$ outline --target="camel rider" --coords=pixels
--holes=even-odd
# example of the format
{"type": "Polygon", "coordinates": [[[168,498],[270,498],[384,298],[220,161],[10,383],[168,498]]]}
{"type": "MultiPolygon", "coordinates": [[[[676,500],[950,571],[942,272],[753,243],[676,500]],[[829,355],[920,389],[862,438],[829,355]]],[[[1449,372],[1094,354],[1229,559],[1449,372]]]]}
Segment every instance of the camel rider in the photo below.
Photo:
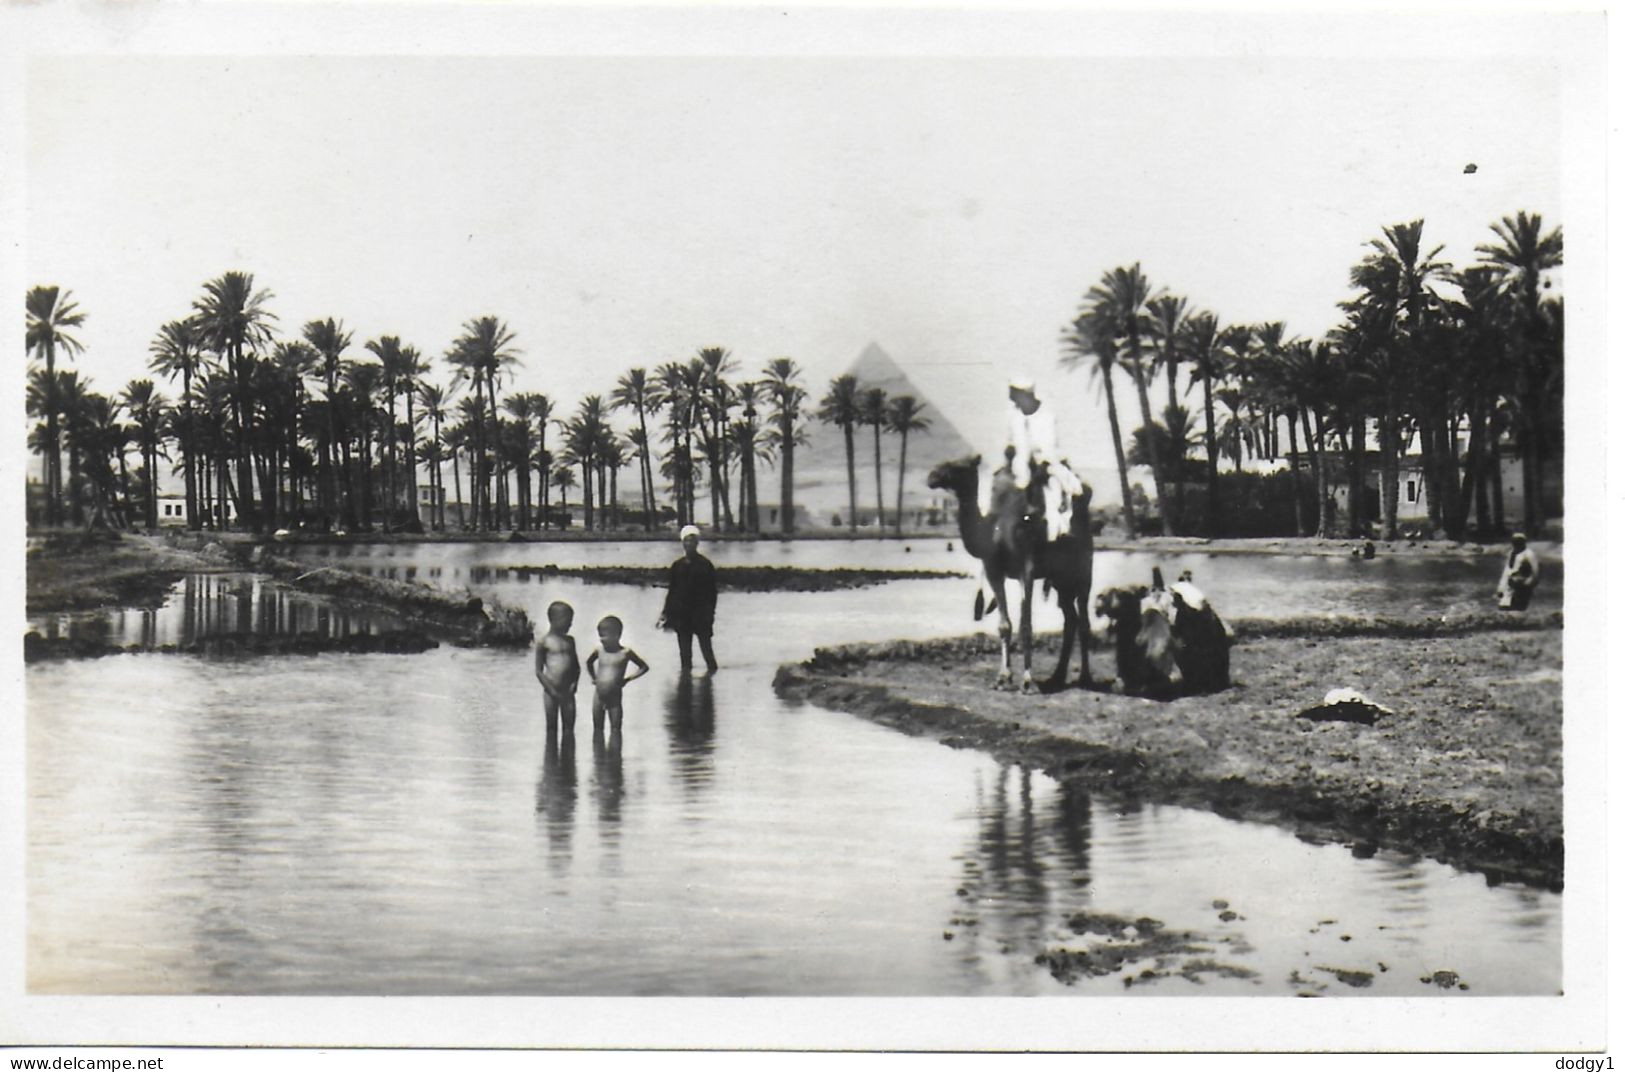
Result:
{"type": "Polygon", "coordinates": [[[1042,490],[1047,539],[1053,541],[1070,530],[1072,497],[1082,493],[1082,482],[1060,457],[1057,448],[1053,409],[1045,407],[1036,394],[1031,378],[1019,377],[1009,381],[1008,444],[1015,452],[1010,464],[1012,478],[1017,487],[1025,490],[1031,481],[1033,462],[1047,465],[1048,477],[1042,490]]]}

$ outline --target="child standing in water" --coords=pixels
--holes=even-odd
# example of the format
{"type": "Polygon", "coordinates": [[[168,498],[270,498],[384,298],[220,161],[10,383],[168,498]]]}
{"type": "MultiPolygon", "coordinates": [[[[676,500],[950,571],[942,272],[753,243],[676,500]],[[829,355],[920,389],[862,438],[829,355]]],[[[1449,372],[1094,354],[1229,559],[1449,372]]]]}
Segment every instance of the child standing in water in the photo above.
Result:
{"type": "Polygon", "coordinates": [[[576,712],[576,695],[581,669],[574,640],[569,634],[573,619],[573,608],[567,603],[555,600],[547,609],[549,628],[535,647],[535,673],[544,690],[544,709],[549,736],[562,715],[564,735],[572,734],[576,712]]]}
{"type": "Polygon", "coordinates": [[[622,723],[622,690],[625,684],[649,673],[649,666],[635,651],[620,644],[624,625],[619,618],[612,615],[602,619],[598,625],[599,645],[589,656],[586,664],[588,673],[595,686],[593,705],[594,733],[602,732],[606,712],[609,718],[612,734],[619,734],[622,723]],[[629,665],[637,668],[628,674],[629,665]]]}

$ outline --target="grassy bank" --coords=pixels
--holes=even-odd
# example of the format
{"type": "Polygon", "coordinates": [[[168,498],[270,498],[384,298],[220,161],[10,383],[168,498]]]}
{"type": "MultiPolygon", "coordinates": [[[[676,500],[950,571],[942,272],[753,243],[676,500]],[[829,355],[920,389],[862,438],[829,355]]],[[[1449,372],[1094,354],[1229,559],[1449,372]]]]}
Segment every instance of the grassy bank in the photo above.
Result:
{"type": "Polygon", "coordinates": [[[163,536],[63,533],[32,539],[26,557],[26,613],[32,615],[124,607],[149,607],[161,604],[174,584],[185,574],[232,571],[240,567],[221,544],[208,549],[204,543],[180,545],[163,536]]]}
{"type": "MultiPolygon", "coordinates": [[[[1078,688],[1039,697],[991,691],[998,644],[992,636],[821,649],[808,662],[781,667],[774,684],[781,695],[856,714],[957,747],[976,747],[1064,778],[1156,801],[1203,807],[1227,815],[1284,824],[1311,838],[1340,841],[1365,854],[1381,846],[1421,853],[1489,875],[1560,890],[1562,884],[1561,615],[1518,618],[1477,615],[1452,622],[1327,620],[1239,623],[1233,656],[1234,687],[1221,693],[1162,702],[1078,688]],[[1354,687],[1395,712],[1371,726],[1295,718],[1333,687],[1354,687]]],[[[1095,649],[1090,658],[1096,678],[1116,675],[1112,654],[1095,649]]],[[[1048,637],[1034,664],[1046,673],[1056,654],[1048,637]]]]}

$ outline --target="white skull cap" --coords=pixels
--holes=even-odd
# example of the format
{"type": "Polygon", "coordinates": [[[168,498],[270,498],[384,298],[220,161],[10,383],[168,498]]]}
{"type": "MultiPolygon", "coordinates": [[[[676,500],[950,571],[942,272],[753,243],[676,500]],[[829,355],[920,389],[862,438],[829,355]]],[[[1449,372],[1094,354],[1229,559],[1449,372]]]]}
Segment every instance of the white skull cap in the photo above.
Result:
{"type": "Polygon", "coordinates": [[[693,525],[686,525],[680,530],[679,537],[680,540],[685,540],[691,535],[697,538],[701,535],[699,529],[693,525]]]}
{"type": "Polygon", "coordinates": [[[1011,377],[1008,385],[1010,389],[1032,392],[1035,386],[1032,377],[1025,375],[1017,375],[1011,377]]]}

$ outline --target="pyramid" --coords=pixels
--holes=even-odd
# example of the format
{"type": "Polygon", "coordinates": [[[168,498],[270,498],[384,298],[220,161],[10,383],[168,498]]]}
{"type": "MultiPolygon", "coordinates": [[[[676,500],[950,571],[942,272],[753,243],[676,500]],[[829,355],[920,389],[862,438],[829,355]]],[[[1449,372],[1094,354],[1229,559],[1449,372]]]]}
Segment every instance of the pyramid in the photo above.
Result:
{"type": "MultiPolygon", "coordinates": [[[[972,446],[931,401],[912,383],[905,372],[877,343],[869,343],[846,371],[857,379],[860,391],[879,386],[891,398],[906,394],[914,396],[923,406],[922,417],[930,423],[926,431],[909,434],[906,470],[903,479],[905,513],[943,507],[946,496],[925,486],[926,474],[940,462],[974,453],[972,446]]],[[[849,505],[844,440],[841,430],[812,416],[829,385],[825,383],[809,384],[806,427],[808,443],[796,449],[796,502],[807,510],[815,525],[829,525],[836,513],[844,516],[849,505]]],[[[876,506],[873,428],[859,425],[854,431],[859,523],[872,520],[876,506]]],[[[893,434],[881,435],[881,477],[884,506],[889,520],[896,507],[900,439],[893,434]]]]}

